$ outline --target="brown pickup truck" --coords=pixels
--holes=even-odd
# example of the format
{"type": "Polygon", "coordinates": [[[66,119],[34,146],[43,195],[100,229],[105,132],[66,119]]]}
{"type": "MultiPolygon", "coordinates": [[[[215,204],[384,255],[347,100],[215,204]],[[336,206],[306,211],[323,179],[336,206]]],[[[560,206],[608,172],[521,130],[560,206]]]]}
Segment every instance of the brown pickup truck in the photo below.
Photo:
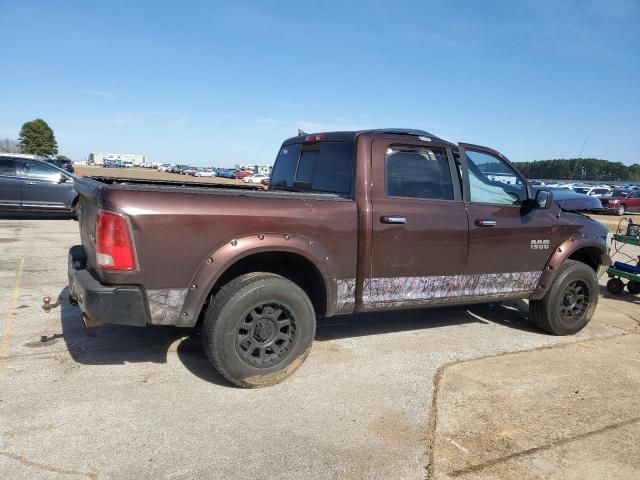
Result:
{"type": "Polygon", "coordinates": [[[574,198],[569,209],[551,191],[535,190],[504,156],[494,150],[470,144],[455,145],[423,131],[390,129],[303,135],[285,140],[278,153],[268,191],[210,185],[89,177],[78,181],[81,244],[69,250],[70,297],[79,304],[87,321],[140,326],[150,325],[201,326],[204,348],[213,366],[232,383],[248,388],[275,384],[293,373],[306,358],[314,338],[316,318],[358,312],[488,302],[518,298],[529,300],[531,318],[544,330],[559,335],[576,333],[589,322],[598,301],[597,271],[610,264],[606,242],[607,228],[579,212],[574,198]]]}

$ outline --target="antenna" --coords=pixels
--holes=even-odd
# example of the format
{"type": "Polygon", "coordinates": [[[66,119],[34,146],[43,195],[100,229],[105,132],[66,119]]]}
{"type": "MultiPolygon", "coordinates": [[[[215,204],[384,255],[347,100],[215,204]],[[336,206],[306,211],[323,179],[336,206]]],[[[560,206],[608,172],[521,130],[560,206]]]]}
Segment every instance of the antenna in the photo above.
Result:
{"type": "Polygon", "coordinates": [[[298,136],[303,136],[308,134],[302,130],[299,127],[298,130],[298,136]]]}
{"type": "Polygon", "coordinates": [[[583,143],[579,154],[579,158],[582,158],[583,153],[588,139],[588,137],[585,137],[585,139],[583,143]]]}

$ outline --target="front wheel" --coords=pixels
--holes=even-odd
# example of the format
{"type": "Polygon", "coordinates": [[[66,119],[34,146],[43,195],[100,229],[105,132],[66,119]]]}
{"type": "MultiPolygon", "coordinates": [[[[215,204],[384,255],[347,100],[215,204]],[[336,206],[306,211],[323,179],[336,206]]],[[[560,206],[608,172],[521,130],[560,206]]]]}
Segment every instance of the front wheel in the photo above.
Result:
{"type": "Polygon", "coordinates": [[[269,273],[259,272],[240,276],[226,285],[215,295],[206,312],[202,330],[204,348],[208,358],[218,372],[235,385],[247,388],[264,387],[279,383],[294,373],[306,359],[315,335],[316,322],[314,309],[308,296],[298,285],[281,276],[269,273]]]}
{"type": "Polygon", "coordinates": [[[616,211],[616,213],[619,217],[620,216],[624,215],[626,208],[624,204],[620,204],[617,208],[616,211]]]}
{"type": "Polygon", "coordinates": [[[559,267],[556,279],[543,299],[529,301],[530,317],[540,328],[555,335],[567,335],[577,333],[587,325],[593,315],[597,305],[599,288],[595,272],[588,265],[572,260],[567,260],[559,267]]]}

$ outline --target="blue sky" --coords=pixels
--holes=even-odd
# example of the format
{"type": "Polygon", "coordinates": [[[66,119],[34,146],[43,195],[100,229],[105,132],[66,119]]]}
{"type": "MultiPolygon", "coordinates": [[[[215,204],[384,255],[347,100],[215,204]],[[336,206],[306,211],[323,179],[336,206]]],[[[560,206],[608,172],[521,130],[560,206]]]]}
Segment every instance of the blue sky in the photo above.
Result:
{"type": "Polygon", "coordinates": [[[0,0],[0,137],[16,138],[22,122],[43,117],[56,132],[61,153],[80,160],[92,152],[145,153],[151,161],[214,165],[272,162],[281,141],[301,128],[310,132],[340,129],[395,127],[421,128],[449,140],[476,143],[496,148],[514,161],[578,156],[586,137],[583,155],[640,164],[640,0],[458,1],[418,2],[274,1],[62,1],[0,0]]]}

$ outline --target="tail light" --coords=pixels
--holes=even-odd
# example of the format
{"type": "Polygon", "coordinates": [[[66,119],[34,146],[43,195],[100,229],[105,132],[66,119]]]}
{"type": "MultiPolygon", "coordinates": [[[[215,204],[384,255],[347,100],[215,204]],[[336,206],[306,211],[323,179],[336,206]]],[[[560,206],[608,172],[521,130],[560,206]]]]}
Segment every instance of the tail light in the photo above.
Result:
{"type": "Polygon", "coordinates": [[[134,270],[136,266],[134,250],[128,223],[125,217],[106,211],[99,211],[97,216],[96,225],[96,263],[99,268],[111,270],[134,270]]]}

